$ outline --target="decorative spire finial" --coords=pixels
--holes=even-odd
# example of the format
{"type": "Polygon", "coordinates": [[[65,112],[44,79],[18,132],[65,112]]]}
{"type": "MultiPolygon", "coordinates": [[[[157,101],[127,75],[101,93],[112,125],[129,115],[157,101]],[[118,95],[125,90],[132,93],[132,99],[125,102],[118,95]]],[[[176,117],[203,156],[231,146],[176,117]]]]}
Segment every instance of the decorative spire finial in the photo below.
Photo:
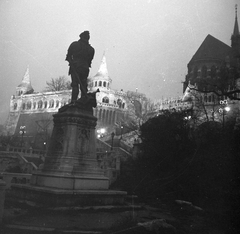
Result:
{"type": "Polygon", "coordinates": [[[237,6],[239,5],[235,4],[235,16],[237,19],[237,6]]]}
{"type": "Polygon", "coordinates": [[[239,36],[239,29],[238,25],[237,10],[237,3],[235,6],[235,15],[236,13],[235,17],[235,21],[233,33],[233,36],[239,36]]]}

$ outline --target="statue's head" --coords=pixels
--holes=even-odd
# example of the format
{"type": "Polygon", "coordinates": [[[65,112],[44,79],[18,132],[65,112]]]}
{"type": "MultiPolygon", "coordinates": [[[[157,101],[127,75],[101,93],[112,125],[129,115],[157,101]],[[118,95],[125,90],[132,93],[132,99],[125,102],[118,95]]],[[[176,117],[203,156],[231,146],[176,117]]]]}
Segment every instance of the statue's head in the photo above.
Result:
{"type": "Polygon", "coordinates": [[[78,36],[82,39],[84,39],[88,41],[90,39],[90,35],[89,31],[85,31],[83,32],[78,36]]]}

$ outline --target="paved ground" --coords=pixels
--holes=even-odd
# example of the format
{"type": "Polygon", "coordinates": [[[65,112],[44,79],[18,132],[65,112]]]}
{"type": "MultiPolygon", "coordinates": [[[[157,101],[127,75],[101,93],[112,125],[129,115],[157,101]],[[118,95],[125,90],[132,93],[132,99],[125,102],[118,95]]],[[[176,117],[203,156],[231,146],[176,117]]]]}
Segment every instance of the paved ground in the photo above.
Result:
{"type": "Polygon", "coordinates": [[[171,209],[166,205],[160,203],[151,205],[141,204],[134,206],[129,205],[122,207],[83,207],[85,208],[77,207],[73,209],[55,209],[55,210],[36,208],[32,208],[24,205],[19,205],[5,204],[3,224],[0,230],[0,233],[5,234],[18,234],[53,233],[87,233],[100,234],[120,233],[124,234],[131,233],[156,233],[165,234],[178,233],[217,234],[222,234],[224,233],[218,225],[218,224],[208,220],[204,211],[194,209],[190,207],[182,205],[174,205],[171,209]]]}

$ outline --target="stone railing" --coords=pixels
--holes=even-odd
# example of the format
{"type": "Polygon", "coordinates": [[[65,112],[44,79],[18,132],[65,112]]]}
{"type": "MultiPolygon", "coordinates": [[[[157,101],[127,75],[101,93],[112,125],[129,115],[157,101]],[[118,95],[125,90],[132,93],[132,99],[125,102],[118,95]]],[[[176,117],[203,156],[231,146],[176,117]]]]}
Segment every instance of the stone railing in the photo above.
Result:
{"type": "MultiPolygon", "coordinates": [[[[127,157],[131,156],[128,152],[118,147],[114,147],[113,150],[110,145],[100,140],[97,140],[97,150],[96,154],[99,167],[103,169],[104,171],[105,176],[109,178],[110,182],[110,184],[115,181],[120,173],[120,159],[123,158],[123,160],[127,157]]],[[[16,147],[8,147],[8,152],[7,150],[6,154],[10,154],[19,155],[18,158],[19,156],[23,162],[27,165],[33,165],[35,171],[38,168],[32,163],[27,161],[28,157],[33,157],[37,158],[44,160],[46,153],[45,151],[31,149],[27,149],[16,147]]],[[[20,181],[29,181],[24,179],[26,175],[32,176],[30,174],[12,173],[8,173],[4,172],[4,173],[9,176],[6,178],[10,178],[6,182],[8,187],[11,183],[24,183],[20,181]],[[9,181],[13,181],[10,183],[9,181]]],[[[29,168],[28,173],[33,170],[31,170],[29,168]]]]}
{"type": "Polygon", "coordinates": [[[97,152],[102,152],[111,151],[112,150],[110,145],[107,143],[99,139],[97,139],[96,144],[96,148],[97,152]]]}
{"type": "Polygon", "coordinates": [[[6,184],[6,189],[10,189],[11,185],[14,184],[28,184],[30,183],[30,179],[32,174],[18,173],[13,173],[4,172],[0,173],[0,179],[1,177],[6,184]]]}
{"type": "Polygon", "coordinates": [[[29,148],[16,147],[8,146],[6,147],[6,151],[10,152],[14,152],[22,154],[32,156],[30,157],[34,157],[35,155],[35,157],[44,156],[46,155],[46,150],[41,150],[29,148]]]}
{"type": "MultiPolygon", "coordinates": [[[[0,151],[0,157],[1,161],[5,161],[12,162],[14,161],[15,165],[18,165],[21,169],[23,172],[27,173],[31,173],[36,170],[37,170],[37,168],[35,164],[26,160],[26,158],[18,153],[12,152],[0,151]]],[[[4,171],[6,168],[2,170],[4,171]]]]}
{"type": "Polygon", "coordinates": [[[121,144],[120,142],[119,145],[121,147],[115,147],[111,148],[111,146],[107,143],[101,140],[102,139],[97,139],[97,152],[103,152],[114,151],[117,156],[120,157],[120,160],[125,160],[127,158],[132,156],[132,154],[128,152],[131,152],[132,150],[132,148],[131,147],[127,148],[127,150],[122,147],[129,147],[123,143],[121,144]]]}
{"type": "Polygon", "coordinates": [[[98,102],[97,105],[99,107],[107,107],[116,108],[116,109],[120,107],[116,104],[112,104],[100,102],[98,102]]]}

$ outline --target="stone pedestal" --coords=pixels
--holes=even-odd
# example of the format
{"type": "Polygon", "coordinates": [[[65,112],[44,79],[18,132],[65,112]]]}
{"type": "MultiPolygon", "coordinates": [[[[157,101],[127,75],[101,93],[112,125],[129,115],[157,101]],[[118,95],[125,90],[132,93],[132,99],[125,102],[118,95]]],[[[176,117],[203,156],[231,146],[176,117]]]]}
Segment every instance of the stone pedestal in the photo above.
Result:
{"type": "Polygon", "coordinates": [[[95,129],[97,118],[93,116],[92,108],[82,108],[81,105],[67,105],[60,109],[58,113],[54,115],[54,126],[50,143],[43,167],[32,175],[30,185],[12,185],[12,194],[21,200],[34,202],[38,204],[54,206],[99,205],[123,204],[126,193],[121,191],[112,191],[108,190],[109,186],[109,179],[104,176],[104,172],[98,165],[96,154],[96,144],[95,129]]]}
{"type": "Polygon", "coordinates": [[[96,156],[96,145],[95,128],[97,120],[90,111],[79,108],[75,105],[69,107],[65,110],[54,115],[54,127],[48,152],[42,170],[34,173],[31,179],[31,185],[41,186],[55,188],[75,190],[82,189],[108,189],[109,185],[109,180],[103,175],[103,171],[99,168],[96,156]]]}

